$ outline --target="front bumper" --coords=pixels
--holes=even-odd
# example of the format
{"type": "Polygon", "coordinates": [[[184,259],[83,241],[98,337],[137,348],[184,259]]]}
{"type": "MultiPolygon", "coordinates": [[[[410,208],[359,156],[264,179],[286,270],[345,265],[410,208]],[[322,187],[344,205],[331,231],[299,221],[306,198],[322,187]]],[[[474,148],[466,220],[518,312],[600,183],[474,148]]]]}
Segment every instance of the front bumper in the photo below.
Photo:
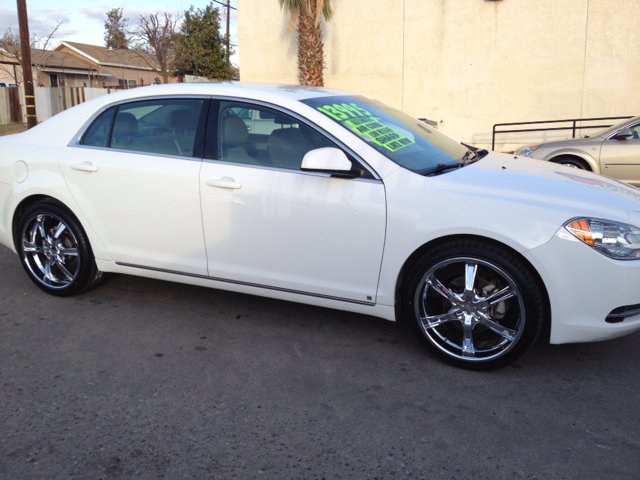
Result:
{"type": "Polygon", "coordinates": [[[551,309],[551,332],[550,343],[554,344],[605,340],[625,335],[640,329],[640,314],[626,317],[620,322],[612,323],[605,321],[612,311],[621,307],[640,304],[640,260],[622,261],[608,258],[581,242],[562,228],[554,236],[550,241],[543,245],[523,253],[537,270],[544,282],[549,296],[551,309]]]}

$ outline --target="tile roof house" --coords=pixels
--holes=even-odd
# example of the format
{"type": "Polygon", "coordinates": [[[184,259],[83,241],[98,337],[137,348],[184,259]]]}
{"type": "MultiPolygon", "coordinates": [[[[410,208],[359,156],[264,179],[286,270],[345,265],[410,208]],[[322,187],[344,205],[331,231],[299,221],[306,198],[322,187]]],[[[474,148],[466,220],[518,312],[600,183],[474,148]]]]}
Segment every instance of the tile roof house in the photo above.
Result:
{"type": "MultiPolygon", "coordinates": [[[[66,53],[32,48],[31,53],[34,85],[41,86],[97,86],[101,79],[107,79],[111,74],[98,72],[95,66],[75,56],[66,53]]],[[[0,80],[21,83],[22,79],[21,68],[17,59],[6,52],[0,52],[0,80]]]]}
{"type": "MultiPolygon", "coordinates": [[[[125,49],[116,49],[73,42],[62,41],[53,50],[72,55],[92,65],[101,77],[97,86],[103,87],[137,85],[147,85],[155,83],[161,83],[162,76],[157,62],[153,56],[143,52],[125,49]]],[[[178,80],[170,77],[170,83],[178,80]]]]}
{"type": "MultiPolygon", "coordinates": [[[[62,41],[52,50],[31,49],[34,85],[49,87],[119,87],[147,85],[162,82],[162,77],[156,59],[147,53],[124,49],[112,49],[105,47],[62,41]]],[[[0,50],[0,81],[21,83],[21,69],[16,58],[0,50]]],[[[170,82],[177,82],[177,79],[170,77],[170,82]]]]}

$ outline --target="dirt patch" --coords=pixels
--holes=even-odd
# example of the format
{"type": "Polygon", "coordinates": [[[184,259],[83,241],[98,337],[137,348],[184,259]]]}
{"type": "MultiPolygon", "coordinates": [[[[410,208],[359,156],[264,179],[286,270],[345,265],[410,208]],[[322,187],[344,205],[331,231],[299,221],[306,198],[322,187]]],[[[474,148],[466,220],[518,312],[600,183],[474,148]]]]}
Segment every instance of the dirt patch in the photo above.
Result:
{"type": "Polygon", "coordinates": [[[26,125],[19,123],[16,124],[0,125],[0,136],[18,133],[22,132],[26,130],[26,125]]]}

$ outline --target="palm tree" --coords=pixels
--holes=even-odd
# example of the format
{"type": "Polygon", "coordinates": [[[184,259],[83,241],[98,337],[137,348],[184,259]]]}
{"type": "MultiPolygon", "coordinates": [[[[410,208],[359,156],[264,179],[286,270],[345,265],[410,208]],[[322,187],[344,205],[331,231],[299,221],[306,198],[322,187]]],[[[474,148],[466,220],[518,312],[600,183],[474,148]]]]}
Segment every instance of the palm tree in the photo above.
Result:
{"type": "Polygon", "coordinates": [[[333,16],[329,0],[279,0],[280,5],[291,17],[287,30],[291,34],[297,27],[298,33],[298,58],[299,78],[301,85],[324,86],[323,74],[324,64],[322,33],[320,22],[323,15],[327,22],[333,16]]]}

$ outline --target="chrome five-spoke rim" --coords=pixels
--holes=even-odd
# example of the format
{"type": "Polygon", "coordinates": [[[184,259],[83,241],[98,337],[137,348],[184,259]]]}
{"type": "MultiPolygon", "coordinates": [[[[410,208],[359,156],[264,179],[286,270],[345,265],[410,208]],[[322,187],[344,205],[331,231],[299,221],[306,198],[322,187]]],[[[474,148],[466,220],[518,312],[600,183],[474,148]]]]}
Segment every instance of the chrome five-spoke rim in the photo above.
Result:
{"type": "Polygon", "coordinates": [[[39,214],[30,220],[22,233],[22,244],[25,264],[36,279],[48,287],[56,289],[63,289],[75,281],[79,271],[78,245],[74,234],[63,221],[51,214],[39,214]]]}
{"type": "Polygon", "coordinates": [[[512,278],[496,265],[480,259],[460,257],[445,260],[430,268],[421,279],[415,294],[415,311],[423,332],[431,343],[448,355],[466,361],[484,361],[502,356],[516,345],[522,334],[525,322],[525,309],[522,295],[512,278]]]}

